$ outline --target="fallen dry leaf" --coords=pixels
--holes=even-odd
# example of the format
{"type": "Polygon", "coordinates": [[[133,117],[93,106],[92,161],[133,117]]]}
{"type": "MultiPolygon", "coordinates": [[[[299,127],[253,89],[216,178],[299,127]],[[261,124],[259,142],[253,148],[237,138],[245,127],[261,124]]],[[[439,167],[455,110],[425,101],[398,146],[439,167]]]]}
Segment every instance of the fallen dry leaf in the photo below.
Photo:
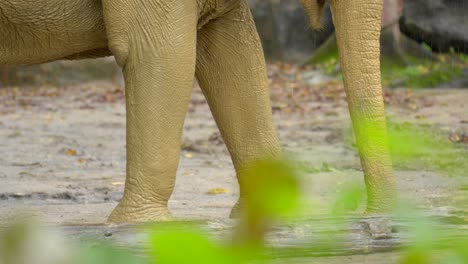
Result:
{"type": "Polygon", "coordinates": [[[70,156],[75,156],[77,155],[77,151],[73,149],[68,149],[65,151],[65,155],[70,156]]]}
{"type": "Polygon", "coordinates": [[[224,188],[215,188],[210,190],[205,194],[211,195],[215,195],[224,194],[228,193],[228,190],[224,188]]]}
{"type": "Polygon", "coordinates": [[[468,144],[468,135],[456,133],[451,133],[453,134],[449,135],[449,140],[455,143],[459,143],[468,144]]]}

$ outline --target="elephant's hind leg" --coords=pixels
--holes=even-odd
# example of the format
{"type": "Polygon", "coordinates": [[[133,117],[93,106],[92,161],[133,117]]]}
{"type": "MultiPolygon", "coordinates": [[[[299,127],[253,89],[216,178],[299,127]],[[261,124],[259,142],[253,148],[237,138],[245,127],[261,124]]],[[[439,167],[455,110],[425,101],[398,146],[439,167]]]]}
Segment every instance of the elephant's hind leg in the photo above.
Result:
{"type": "MultiPolygon", "coordinates": [[[[280,148],[275,129],[273,125],[265,62],[262,49],[254,23],[247,5],[245,1],[238,1],[240,5],[227,14],[208,23],[199,31],[198,40],[196,76],[206,97],[222,135],[231,155],[238,174],[252,161],[258,159],[276,157],[280,154],[280,148]]],[[[240,183],[241,191],[241,199],[243,195],[242,183],[240,183]]]]}
{"type": "Polygon", "coordinates": [[[195,72],[196,48],[197,12],[196,1],[186,0],[103,0],[104,14],[110,49],[123,69],[126,86],[127,124],[127,175],[124,196],[109,218],[109,222],[143,222],[170,219],[167,204],[174,188],[176,171],[179,161],[180,145],[183,123],[187,109],[195,72]]]}

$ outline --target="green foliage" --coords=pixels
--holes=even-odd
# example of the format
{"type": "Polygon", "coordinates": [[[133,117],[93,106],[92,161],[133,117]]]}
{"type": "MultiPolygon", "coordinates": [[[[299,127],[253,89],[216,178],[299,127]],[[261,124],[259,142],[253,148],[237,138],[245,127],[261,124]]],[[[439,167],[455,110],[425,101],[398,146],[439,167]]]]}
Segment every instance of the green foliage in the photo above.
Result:
{"type": "Polygon", "coordinates": [[[251,168],[241,175],[241,182],[246,193],[247,213],[261,218],[265,217],[272,218],[285,217],[297,213],[299,197],[299,185],[297,176],[293,167],[286,162],[274,160],[267,160],[255,163],[251,168]]]}
{"type": "Polygon", "coordinates": [[[333,36],[328,39],[325,43],[316,50],[310,60],[310,63],[315,64],[322,64],[330,61],[334,61],[337,62],[339,57],[339,55],[335,36],[333,36]]]}
{"type": "Polygon", "coordinates": [[[460,53],[459,56],[459,58],[462,62],[467,63],[468,63],[468,55],[463,53],[460,53]]]}
{"type": "Polygon", "coordinates": [[[382,67],[382,82],[384,86],[402,86],[410,88],[427,88],[436,87],[445,83],[447,83],[454,79],[463,75],[463,65],[456,63],[449,64],[443,61],[424,60],[418,59],[420,60],[413,59],[411,65],[404,66],[396,64],[392,64],[392,62],[387,60],[383,60],[382,67]]]}
{"type": "Polygon", "coordinates": [[[85,246],[81,249],[80,256],[76,264],[145,264],[148,262],[141,257],[138,257],[131,252],[127,250],[122,249],[118,249],[109,245],[103,244],[91,246],[85,246]]]}
{"type": "MultiPolygon", "coordinates": [[[[411,88],[432,88],[447,83],[464,74],[464,70],[468,69],[468,56],[464,54],[457,54],[453,49],[448,55],[437,55],[433,54],[433,58],[425,59],[414,57],[408,54],[405,58],[408,62],[408,66],[400,61],[390,57],[382,57],[381,62],[382,82],[384,86],[401,86],[411,88]]],[[[339,54],[334,38],[331,38],[315,52],[309,62],[318,66],[327,74],[341,78],[341,72],[336,70],[339,69],[339,54]]],[[[424,49],[431,53],[433,52],[429,46],[423,45],[424,49]]]]}
{"type": "MultiPolygon", "coordinates": [[[[413,124],[409,122],[398,122],[388,119],[387,121],[388,143],[390,147],[393,163],[396,168],[403,168],[409,170],[427,170],[440,172],[449,176],[466,176],[468,169],[468,157],[466,154],[467,149],[464,145],[451,142],[445,134],[432,126],[413,124]]],[[[381,138],[383,133],[369,124],[360,123],[364,130],[369,132],[368,138],[381,138]]],[[[355,137],[351,126],[345,131],[345,140],[350,147],[357,148],[355,137]]]]}
{"type": "Polygon", "coordinates": [[[468,248],[468,237],[458,234],[453,230],[441,227],[440,223],[433,219],[423,216],[418,210],[413,207],[405,205],[400,205],[399,210],[396,214],[400,219],[406,219],[408,225],[406,231],[411,242],[403,248],[403,255],[399,264],[421,264],[444,263],[457,264],[468,263],[468,254],[465,249],[468,248]]]}
{"type": "MultiPolygon", "coordinates": [[[[211,240],[209,236],[192,225],[180,223],[162,223],[144,227],[143,232],[148,235],[145,256],[139,256],[131,251],[104,244],[81,247],[80,253],[74,264],[151,264],[222,263],[233,264],[260,263],[268,263],[270,259],[265,256],[265,249],[247,240],[240,240],[240,244],[227,245],[211,240]]],[[[265,240],[271,220],[283,218],[300,211],[299,204],[300,196],[299,189],[300,183],[292,164],[285,161],[267,160],[255,163],[242,176],[241,180],[246,192],[246,211],[237,232],[246,227],[248,232],[257,232],[260,236],[253,239],[265,240]]],[[[401,249],[401,264],[415,264],[446,263],[455,264],[468,262],[468,237],[459,234],[449,228],[442,229],[435,219],[426,217],[403,202],[394,216],[408,222],[400,232],[408,234],[409,241],[401,249]]],[[[316,251],[339,252],[339,249],[347,246],[342,233],[335,230],[346,230],[343,226],[347,224],[346,218],[364,206],[366,200],[363,186],[360,182],[347,185],[334,197],[335,202],[331,208],[328,217],[335,220],[334,229],[318,235],[318,239],[305,245],[301,250],[316,251]]],[[[440,144],[435,147],[444,148],[447,144],[433,142],[432,136],[406,127],[404,133],[397,129],[398,133],[390,132],[394,147],[394,152],[406,159],[411,159],[417,156],[417,148],[431,144],[440,144]]],[[[29,231],[30,225],[19,224],[0,235],[0,249],[20,248],[29,231]]],[[[271,249],[277,252],[290,250],[290,255],[299,254],[293,249],[271,249]]]]}
{"type": "Polygon", "coordinates": [[[447,140],[442,140],[432,132],[422,127],[419,127],[408,122],[398,123],[389,122],[388,124],[389,130],[390,144],[393,154],[398,158],[407,159],[407,160],[419,157],[426,150],[434,148],[438,150],[450,148],[450,142],[447,140]]]}
{"type": "Polygon", "coordinates": [[[323,69],[326,74],[339,77],[342,74],[338,71],[337,71],[339,63],[339,56],[338,49],[336,43],[336,38],[333,36],[328,39],[324,44],[315,51],[313,55],[309,61],[309,63],[319,65],[323,69]]]}
{"type": "Polygon", "coordinates": [[[300,162],[296,164],[295,163],[295,167],[298,172],[309,174],[312,173],[331,172],[335,172],[339,171],[339,169],[334,167],[331,164],[324,162],[320,165],[322,166],[311,166],[309,163],[305,162],[300,162]]]}
{"type": "Polygon", "coordinates": [[[356,211],[357,209],[362,208],[365,204],[366,199],[366,195],[365,191],[362,186],[362,184],[356,184],[352,184],[345,186],[337,196],[337,197],[332,210],[332,215],[341,217],[349,214],[356,211]]]}
{"type": "Polygon", "coordinates": [[[426,43],[422,43],[422,45],[421,45],[423,49],[430,53],[432,53],[432,48],[426,43]]]}
{"type": "Polygon", "coordinates": [[[182,231],[177,228],[173,228],[168,231],[161,234],[154,233],[150,236],[149,249],[151,259],[151,263],[166,264],[182,264],[195,263],[214,264],[223,263],[230,264],[243,263],[242,258],[233,254],[217,245],[211,241],[201,232],[193,230],[188,230],[182,231]]]}
{"type": "Polygon", "coordinates": [[[468,159],[465,148],[449,141],[449,139],[443,136],[435,130],[425,126],[414,125],[408,122],[398,123],[390,121],[388,124],[389,137],[390,145],[395,166],[410,169],[428,169],[438,171],[450,175],[465,175],[468,170],[468,159]]]}

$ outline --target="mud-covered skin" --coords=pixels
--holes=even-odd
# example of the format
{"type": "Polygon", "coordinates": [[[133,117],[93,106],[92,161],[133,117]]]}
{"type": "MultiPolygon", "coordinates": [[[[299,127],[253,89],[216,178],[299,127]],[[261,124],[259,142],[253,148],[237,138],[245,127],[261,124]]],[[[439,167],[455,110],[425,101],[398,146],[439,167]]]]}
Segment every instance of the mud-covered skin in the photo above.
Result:
{"type": "Polygon", "coordinates": [[[112,222],[140,222],[171,219],[167,204],[172,193],[179,160],[182,128],[189,101],[193,80],[196,75],[231,154],[236,169],[239,173],[254,159],[280,155],[280,148],[272,120],[265,64],[261,45],[246,0],[63,0],[58,2],[50,0],[7,0],[0,2],[0,64],[34,64],[66,58],[98,57],[113,54],[123,70],[126,87],[127,121],[127,174],[124,196],[108,220],[112,222]]]}

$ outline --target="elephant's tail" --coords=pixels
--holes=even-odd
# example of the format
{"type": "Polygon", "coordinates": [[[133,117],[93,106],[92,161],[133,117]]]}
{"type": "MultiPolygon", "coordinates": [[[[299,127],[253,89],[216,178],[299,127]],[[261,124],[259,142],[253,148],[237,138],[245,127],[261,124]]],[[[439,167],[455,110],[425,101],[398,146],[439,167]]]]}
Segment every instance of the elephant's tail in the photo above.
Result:
{"type": "Polygon", "coordinates": [[[310,20],[311,26],[315,29],[322,29],[322,21],[323,13],[325,5],[325,0],[301,0],[301,1],[310,20]]]}

